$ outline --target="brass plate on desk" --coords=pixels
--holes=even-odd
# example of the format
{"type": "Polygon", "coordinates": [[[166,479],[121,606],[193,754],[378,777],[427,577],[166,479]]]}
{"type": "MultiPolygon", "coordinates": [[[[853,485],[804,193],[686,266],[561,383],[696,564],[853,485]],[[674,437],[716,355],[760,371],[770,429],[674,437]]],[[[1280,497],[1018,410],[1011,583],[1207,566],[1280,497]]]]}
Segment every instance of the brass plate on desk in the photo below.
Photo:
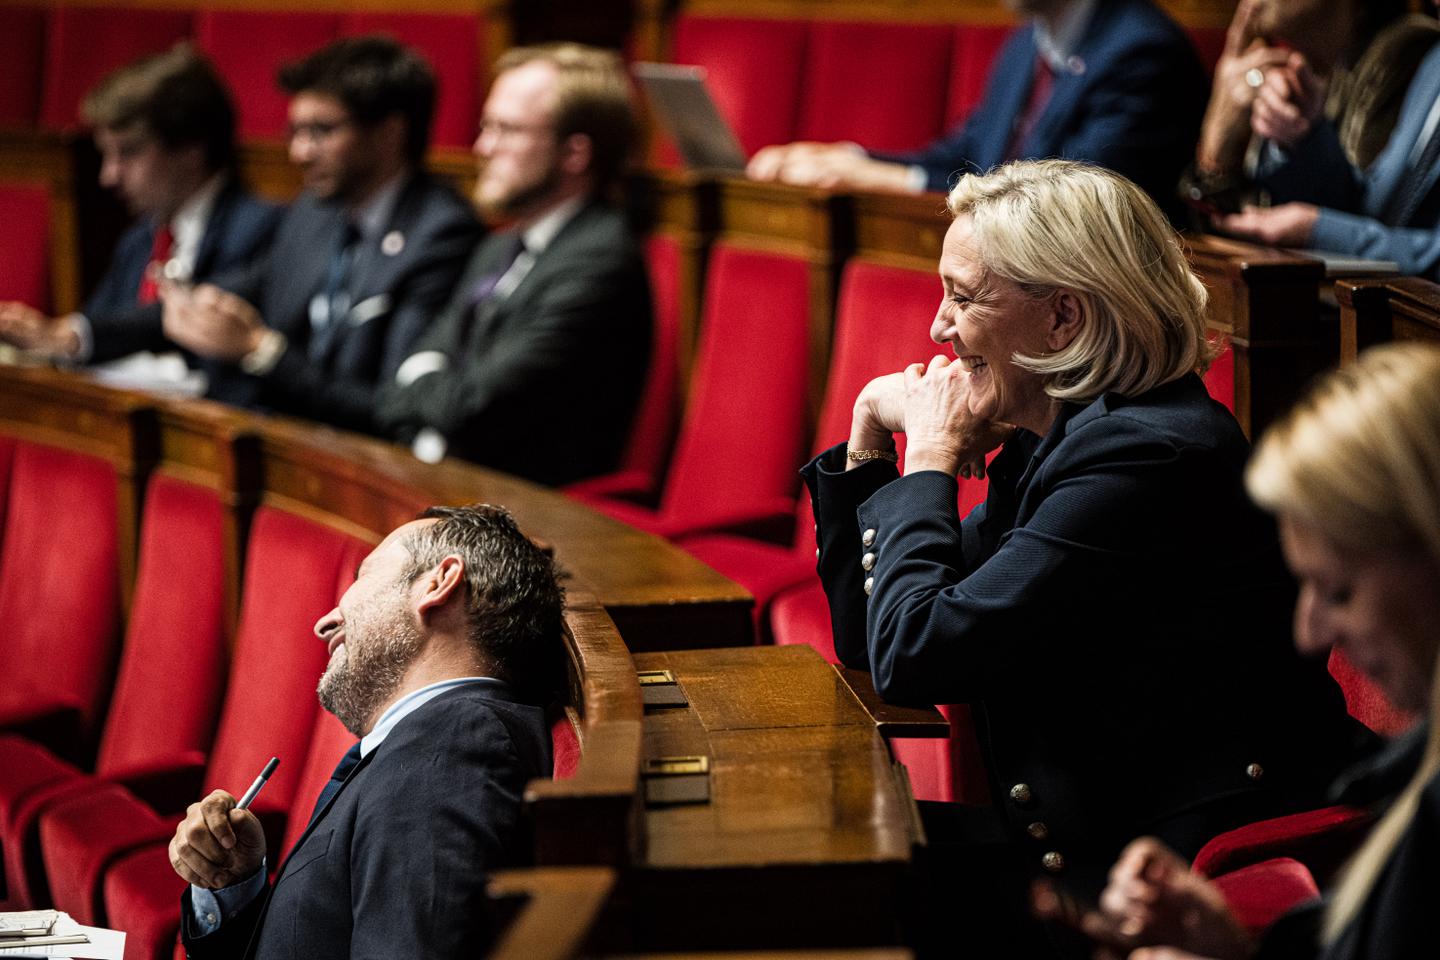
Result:
{"type": "Polygon", "coordinates": [[[709,758],[705,756],[675,756],[643,760],[641,770],[645,792],[645,801],[647,806],[706,803],[710,802],[709,767],[709,758]]]}
{"type": "Polygon", "coordinates": [[[668,670],[637,671],[637,679],[640,687],[644,707],[684,707],[689,705],[688,699],[673,672],[668,670]]]}

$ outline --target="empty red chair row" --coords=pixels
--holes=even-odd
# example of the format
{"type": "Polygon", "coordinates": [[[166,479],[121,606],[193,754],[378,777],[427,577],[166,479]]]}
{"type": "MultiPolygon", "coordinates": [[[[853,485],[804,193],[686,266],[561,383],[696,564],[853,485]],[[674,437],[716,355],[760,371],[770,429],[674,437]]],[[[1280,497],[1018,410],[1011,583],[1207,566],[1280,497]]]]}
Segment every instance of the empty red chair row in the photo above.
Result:
{"type": "MultiPolygon", "coordinates": [[[[0,222],[7,226],[0,240],[0,301],[16,300],[45,309],[51,303],[49,266],[50,236],[50,198],[47,185],[43,183],[0,181],[0,222]]],[[[0,49],[0,58],[4,57],[4,51],[0,49]]],[[[0,33],[5,29],[0,22],[0,33]]]]}
{"type": "Polygon", "coordinates": [[[422,50],[436,71],[440,85],[433,140],[440,146],[467,146],[475,135],[487,26],[481,14],[156,9],[152,8],[59,6],[46,8],[0,7],[0,61],[6,65],[6,83],[0,86],[0,125],[66,130],[78,126],[80,104],[86,92],[111,71],[141,57],[166,50],[181,40],[193,40],[214,62],[231,87],[239,109],[240,136],[247,138],[275,138],[285,134],[287,100],[274,83],[275,71],[284,62],[308,53],[337,38],[377,32],[391,35],[422,50]]]}

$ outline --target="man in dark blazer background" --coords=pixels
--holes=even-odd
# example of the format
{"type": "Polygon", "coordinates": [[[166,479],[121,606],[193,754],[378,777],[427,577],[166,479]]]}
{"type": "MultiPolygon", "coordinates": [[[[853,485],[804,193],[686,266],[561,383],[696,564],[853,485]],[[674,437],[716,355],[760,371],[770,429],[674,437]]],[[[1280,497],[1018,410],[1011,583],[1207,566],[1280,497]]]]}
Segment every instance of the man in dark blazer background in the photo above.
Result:
{"type": "Polygon", "coordinates": [[[1089,161],[1112,169],[1135,181],[1163,206],[1173,208],[1177,180],[1194,149],[1208,88],[1198,58],[1183,30],[1149,0],[1006,0],[1007,6],[1027,20],[1008,37],[991,70],[983,100],[957,129],[917,152],[906,154],[869,154],[853,144],[802,143],[764,148],[753,157],[748,172],[752,177],[800,184],[900,192],[947,191],[959,173],[981,172],[1010,159],[1064,158],[1089,161]]]}
{"type": "Polygon", "coordinates": [[[245,264],[266,249],[282,211],[248,193],[237,181],[234,134],[235,111],[230,95],[209,62],[184,43],[167,52],[138,61],[111,74],[87,96],[81,108],[101,156],[100,184],[118,193],[138,220],[119,239],[107,270],[81,312],[54,318],[19,302],[0,304],[0,338],[32,351],[75,362],[103,362],[140,351],[173,350],[163,333],[157,282],[161,270],[178,282],[198,281],[245,264]]]}
{"type": "Polygon", "coordinates": [[[303,168],[306,188],[282,221],[269,257],[246,269],[190,291],[167,289],[165,324],[171,338],[208,359],[211,396],[226,402],[298,415],[358,430],[373,430],[373,393],[378,382],[389,379],[453,287],[481,229],[466,201],[422,170],[436,94],[433,71],[417,53],[385,37],[357,37],[338,41],[280,70],[279,83],[290,95],[290,158],[303,168]]]}
{"type": "Polygon", "coordinates": [[[635,126],[628,83],[619,57],[611,52],[566,44],[509,50],[496,64],[496,79],[486,101],[474,150],[481,165],[474,197],[484,213],[506,225],[477,248],[447,306],[382,391],[378,414],[383,429],[427,460],[453,455],[553,485],[613,469],[625,441],[647,367],[651,322],[649,287],[638,242],[622,215],[604,200],[632,148],[635,126]]]}
{"type": "Polygon", "coordinates": [[[483,905],[487,871],[527,862],[530,840],[519,819],[525,783],[551,773],[550,740],[542,706],[560,683],[562,591],[551,559],[523,535],[501,507],[479,506],[433,509],[390,534],[363,562],[353,585],[314,630],[332,654],[319,686],[320,701],[358,738],[317,800],[310,824],[270,883],[264,868],[266,849],[261,823],[221,790],[190,807],[170,846],[170,862],[191,887],[182,896],[182,935],[193,958],[321,958],[482,955],[492,931],[483,905]]]}

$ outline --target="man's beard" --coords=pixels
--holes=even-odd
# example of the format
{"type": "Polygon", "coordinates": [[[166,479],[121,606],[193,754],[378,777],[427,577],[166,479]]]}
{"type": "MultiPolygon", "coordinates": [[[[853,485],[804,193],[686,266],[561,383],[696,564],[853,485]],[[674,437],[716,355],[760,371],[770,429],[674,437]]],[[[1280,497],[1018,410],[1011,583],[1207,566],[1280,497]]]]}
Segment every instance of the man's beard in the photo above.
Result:
{"type": "Polygon", "coordinates": [[[539,181],[513,189],[507,194],[493,198],[482,197],[478,183],[473,198],[482,217],[488,220],[507,220],[525,215],[534,207],[550,197],[560,180],[560,171],[558,165],[552,165],[539,181]]]}
{"type": "Polygon", "coordinates": [[[358,738],[365,734],[380,705],[389,700],[401,682],[405,672],[423,647],[423,638],[398,601],[404,598],[402,594],[390,603],[374,600],[365,607],[385,607],[383,612],[358,609],[356,619],[347,618],[346,642],[321,676],[317,690],[320,703],[358,738]]]}

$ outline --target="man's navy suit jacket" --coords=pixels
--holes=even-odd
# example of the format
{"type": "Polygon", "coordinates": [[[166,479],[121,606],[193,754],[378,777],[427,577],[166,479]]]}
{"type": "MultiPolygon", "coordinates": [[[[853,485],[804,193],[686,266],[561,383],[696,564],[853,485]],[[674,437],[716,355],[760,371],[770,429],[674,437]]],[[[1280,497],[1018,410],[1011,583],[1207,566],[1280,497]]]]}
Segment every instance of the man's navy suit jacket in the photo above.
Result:
{"type": "MultiPolygon", "coordinates": [[[[94,344],[91,362],[102,362],[142,350],[167,350],[175,348],[163,335],[160,304],[140,306],[137,301],[139,288],[154,245],[155,223],[144,217],[123,234],[114,251],[109,267],[83,309],[91,328],[94,344]]],[[[281,216],[281,209],[248,193],[232,180],[218,193],[196,255],[192,279],[202,283],[217,274],[240,268],[265,253],[281,216]]]]}
{"type": "Polygon", "coordinates": [[[880,695],[893,702],[972,703],[999,814],[1022,866],[1041,874],[1044,853],[1061,853],[1067,883],[1095,896],[1125,841],[1153,832],[1187,856],[1224,829],[1322,803],[1323,790],[1364,738],[1322,662],[1301,661],[1290,638],[1295,586],[1283,567],[1275,525],[1247,501],[1241,476],[1249,448],[1235,420],[1192,374],[1136,397],[1106,394],[1088,405],[1067,404],[1043,439],[1022,429],[990,463],[988,499],[963,519],[957,515],[957,479],[933,470],[900,477],[889,463],[844,471],[844,448],[833,448],[806,468],[821,546],[818,569],[828,595],[838,657],[848,665],[871,670],[880,695]]]}
{"type": "Polygon", "coordinates": [[[388,434],[407,443],[424,427],[438,430],[448,441],[448,453],[547,484],[561,484],[614,469],[624,446],[647,369],[651,331],[651,297],[639,243],[620,212],[594,201],[581,208],[539,255],[532,269],[509,295],[477,310],[470,293],[480,279],[493,274],[514,236],[496,233],[478,247],[452,300],[413,349],[440,352],[450,361],[446,369],[421,377],[406,387],[388,383],[381,394],[378,415],[388,434]]]}
{"type": "Polygon", "coordinates": [[[543,709],[520,701],[503,685],[464,685],[439,695],[403,719],[377,748],[361,761],[307,829],[265,892],[208,937],[189,937],[191,906],[188,888],[182,899],[182,929],[190,957],[274,960],[367,957],[453,957],[482,955],[492,933],[486,913],[484,891],[489,870],[528,863],[531,839],[522,821],[522,797],[527,781],[551,775],[551,746],[543,709]]]}
{"type": "Polygon", "coordinates": [[[1009,159],[1063,158],[1095,162],[1133,180],[1165,206],[1172,205],[1179,175],[1193,154],[1207,93],[1204,75],[1193,47],[1183,30],[1148,0],[1099,0],[1069,67],[1055,76],[1050,99],[1016,154],[1009,153],[1013,132],[1026,106],[1038,56],[1033,23],[1018,28],[1008,37],[991,71],[984,98],[958,129],[916,153],[878,156],[924,167],[930,190],[948,191],[958,173],[983,172],[1009,159]]]}
{"type": "Polygon", "coordinates": [[[362,242],[349,276],[350,308],[341,322],[344,327],[323,356],[311,357],[311,300],[326,289],[333,258],[346,231],[343,209],[302,193],[283,218],[269,255],[246,270],[216,278],[216,283],[254,304],[266,324],[284,334],[289,342],[274,368],[264,377],[248,376],[231,364],[209,363],[210,397],[233,404],[273,410],[362,431],[373,431],[373,402],[377,384],[391,379],[416,340],[443,307],[482,231],[469,203],[448,186],[420,172],[406,183],[383,230],[362,242]]]}

